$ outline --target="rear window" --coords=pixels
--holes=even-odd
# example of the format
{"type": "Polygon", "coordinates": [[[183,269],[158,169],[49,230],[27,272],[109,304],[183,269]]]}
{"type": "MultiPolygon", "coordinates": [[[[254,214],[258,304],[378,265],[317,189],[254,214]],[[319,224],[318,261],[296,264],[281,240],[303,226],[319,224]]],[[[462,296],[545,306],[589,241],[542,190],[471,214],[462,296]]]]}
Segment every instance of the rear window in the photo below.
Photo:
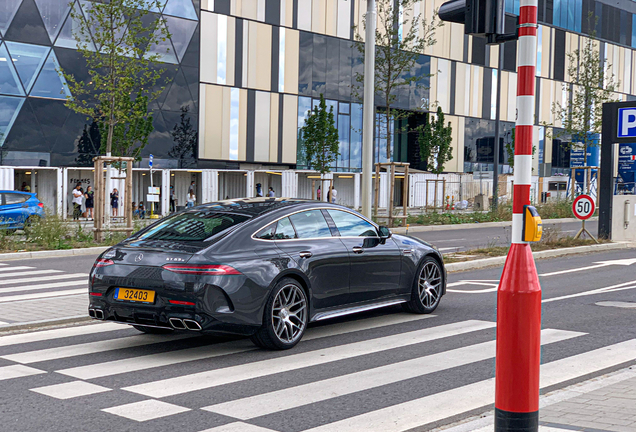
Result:
{"type": "Polygon", "coordinates": [[[5,200],[5,204],[17,204],[26,202],[29,197],[28,195],[22,194],[10,193],[6,193],[5,195],[4,193],[5,200]]]}
{"type": "Polygon", "coordinates": [[[188,212],[178,214],[159,223],[140,235],[136,240],[165,240],[184,241],[201,242],[249,219],[248,216],[214,212],[188,212]]]}

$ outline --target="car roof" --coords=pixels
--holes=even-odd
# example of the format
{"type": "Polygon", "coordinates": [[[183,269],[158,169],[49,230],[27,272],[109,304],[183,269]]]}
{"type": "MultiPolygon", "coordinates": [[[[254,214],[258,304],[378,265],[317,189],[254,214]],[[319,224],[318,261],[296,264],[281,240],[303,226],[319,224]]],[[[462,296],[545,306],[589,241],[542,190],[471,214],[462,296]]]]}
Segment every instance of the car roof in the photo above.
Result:
{"type": "Polygon", "coordinates": [[[252,217],[257,217],[273,211],[288,208],[308,206],[319,204],[329,204],[314,200],[294,198],[278,198],[259,197],[255,198],[242,198],[229,200],[225,200],[201,205],[196,207],[196,210],[212,210],[220,212],[225,212],[237,214],[241,214],[252,217]]]}

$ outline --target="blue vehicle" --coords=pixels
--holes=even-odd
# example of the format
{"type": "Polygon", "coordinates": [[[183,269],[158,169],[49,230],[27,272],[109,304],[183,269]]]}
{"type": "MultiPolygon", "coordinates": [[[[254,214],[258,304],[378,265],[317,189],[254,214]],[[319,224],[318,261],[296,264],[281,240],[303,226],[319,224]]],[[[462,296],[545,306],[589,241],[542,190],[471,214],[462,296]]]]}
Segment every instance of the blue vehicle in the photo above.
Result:
{"type": "Polygon", "coordinates": [[[12,230],[17,229],[22,229],[27,225],[36,219],[45,217],[43,202],[40,202],[35,193],[14,191],[0,191],[0,228],[12,230]]]}

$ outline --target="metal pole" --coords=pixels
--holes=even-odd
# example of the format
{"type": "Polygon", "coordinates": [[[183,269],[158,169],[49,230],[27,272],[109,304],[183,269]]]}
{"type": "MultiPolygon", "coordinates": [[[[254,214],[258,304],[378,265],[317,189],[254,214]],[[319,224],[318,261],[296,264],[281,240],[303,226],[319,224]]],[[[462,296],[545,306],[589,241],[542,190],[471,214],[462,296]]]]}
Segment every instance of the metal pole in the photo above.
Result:
{"type": "Polygon", "coordinates": [[[499,53],[497,73],[497,87],[496,108],[495,131],[494,153],[493,162],[493,210],[497,210],[498,202],[498,179],[500,143],[500,125],[501,77],[501,71],[503,67],[503,43],[498,46],[499,53]]]}
{"type": "Polygon", "coordinates": [[[371,207],[372,195],[373,146],[374,122],[374,85],[375,51],[376,11],[375,0],[368,0],[367,3],[365,44],[364,85],[363,116],[363,137],[362,160],[361,193],[362,214],[368,218],[372,217],[371,207]]]}
{"type": "Polygon", "coordinates": [[[535,97],[535,80],[537,33],[537,0],[520,0],[517,84],[517,111],[513,195],[512,242],[502,274],[497,295],[497,323],[495,409],[495,432],[509,432],[514,431],[537,432],[539,419],[540,334],[541,328],[541,289],[530,245],[523,239],[523,221],[525,206],[530,204],[530,198],[535,97]]]}

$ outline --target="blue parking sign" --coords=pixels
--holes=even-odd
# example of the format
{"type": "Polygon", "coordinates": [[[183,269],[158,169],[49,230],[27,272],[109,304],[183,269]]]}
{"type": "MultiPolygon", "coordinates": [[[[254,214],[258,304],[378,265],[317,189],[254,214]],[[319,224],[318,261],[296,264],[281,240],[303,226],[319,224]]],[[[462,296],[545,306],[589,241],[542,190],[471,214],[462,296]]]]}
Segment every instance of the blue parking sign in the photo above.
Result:
{"type": "Polygon", "coordinates": [[[618,108],[618,129],[617,138],[627,138],[636,137],[636,108],[618,108]]]}

